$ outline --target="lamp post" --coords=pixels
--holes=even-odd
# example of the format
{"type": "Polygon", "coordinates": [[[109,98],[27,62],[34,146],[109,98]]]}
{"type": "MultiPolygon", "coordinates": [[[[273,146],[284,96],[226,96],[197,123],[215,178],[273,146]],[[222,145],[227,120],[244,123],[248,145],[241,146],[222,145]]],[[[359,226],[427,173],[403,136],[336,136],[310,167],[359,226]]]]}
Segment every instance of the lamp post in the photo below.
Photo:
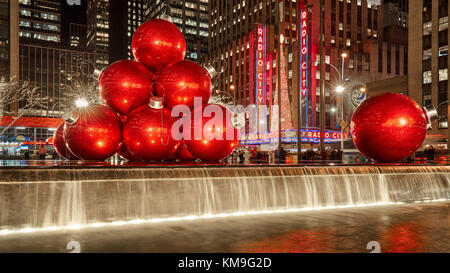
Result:
{"type": "Polygon", "coordinates": [[[336,91],[337,94],[341,94],[341,105],[340,109],[341,113],[341,125],[340,123],[341,131],[341,151],[345,150],[344,149],[344,129],[342,125],[342,121],[344,121],[344,102],[343,104],[344,99],[343,95],[345,91],[345,89],[344,87],[340,85],[341,86],[337,86],[336,91]]]}

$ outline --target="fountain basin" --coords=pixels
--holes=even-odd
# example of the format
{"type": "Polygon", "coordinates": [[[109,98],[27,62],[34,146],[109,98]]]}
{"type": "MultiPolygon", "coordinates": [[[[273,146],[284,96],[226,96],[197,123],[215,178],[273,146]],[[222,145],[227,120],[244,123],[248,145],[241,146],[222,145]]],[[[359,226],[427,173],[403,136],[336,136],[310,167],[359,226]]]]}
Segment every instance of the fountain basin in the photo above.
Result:
{"type": "Polygon", "coordinates": [[[143,220],[180,217],[196,217],[240,213],[263,212],[315,208],[325,208],[406,202],[418,202],[450,199],[450,166],[384,166],[282,167],[275,166],[221,167],[161,167],[101,167],[18,168],[10,168],[0,169],[0,230],[13,229],[56,227],[87,225],[95,223],[111,223],[121,221],[143,220]]]}

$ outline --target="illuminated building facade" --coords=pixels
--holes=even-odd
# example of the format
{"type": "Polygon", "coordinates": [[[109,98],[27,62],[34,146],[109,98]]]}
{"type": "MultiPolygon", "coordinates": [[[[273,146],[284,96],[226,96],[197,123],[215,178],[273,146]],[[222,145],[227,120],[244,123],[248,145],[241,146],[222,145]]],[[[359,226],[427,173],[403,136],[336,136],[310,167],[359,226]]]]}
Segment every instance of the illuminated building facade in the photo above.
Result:
{"type": "Polygon", "coordinates": [[[187,48],[186,59],[197,61],[201,60],[208,55],[209,25],[210,14],[209,13],[209,2],[214,0],[189,0],[185,1],[175,0],[160,0],[158,1],[149,1],[147,13],[147,19],[160,18],[163,13],[165,12],[173,18],[173,23],[181,30],[185,37],[187,48]]]}
{"type": "Polygon", "coordinates": [[[106,68],[109,64],[109,19],[109,0],[88,0],[87,11],[87,46],[91,49],[95,51],[96,55],[96,59],[95,63],[98,69],[106,68]]]}
{"type": "Polygon", "coordinates": [[[131,47],[132,37],[137,29],[145,20],[145,12],[147,9],[147,0],[115,0],[110,2],[109,6],[110,18],[109,24],[110,28],[109,38],[109,59],[110,63],[124,59],[133,59],[131,47]]]}
{"type": "Polygon", "coordinates": [[[448,0],[422,0],[420,1],[409,1],[409,22],[410,26],[409,31],[409,75],[408,80],[409,92],[409,96],[422,105],[433,105],[438,106],[439,115],[443,117],[433,124],[433,130],[430,131],[428,138],[435,138],[440,139],[445,138],[444,142],[448,142],[449,133],[448,124],[448,101],[450,93],[448,85],[448,64],[449,60],[448,49],[448,42],[449,38],[448,27],[448,0]]]}
{"type": "Polygon", "coordinates": [[[9,0],[0,0],[0,77],[3,77],[3,81],[4,79],[9,77],[10,63],[10,27],[9,4],[9,0]]]}
{"type": "Polygon", "coordinates": [[[37,43],[41,44],[45,43],[52,44],[59,44],[61,40],[61,4],[59,0],[34,1],[32,0],[19,0],[19,11],[20,15],[19,26],[20,27],[19,34],[21,42],[28,43],[37,43]]]}
{"type": "MultiPolygon", "coordinates": [[[[288,0],[277,1],[261,0],[239,1],[211,0],[210,5],[211,16],[209,54],[208,63],[212,64],[215,59],[221,60],[219,71],[223,71],[219,76],[215,86],[216,90],[229,92],[234,96],[236,104],[247,106],[256,104],[255,85],[260,85],[255,76],[257,70],[255,58],[257,51],[254,43],[258,25],[264,25],[266,34],[265,51],[266,58],[264,86],[264,97],[267,105],[277,104],[277,50],[280,39],[276,29],[281,28],[283,43],[280,63],[281,97],[283,101],[283,89],[288,88],[286,94],[289,104],[281,103],[281,115],[292,117],[292,126],[296,127],[300,109],[303,127],[315,128],[319,127],[320,96],[319,87],[320,74],[316,66],[319,56],[319,0],[292,1],[288,0]],[[283,15],[279,21],[276,13],[279,1],[283,15]],[[291,115],[284,115],[282,111],[288,111],[291,115]],[[306,18],[301,17],[306,10],[306,18]],[[283,77],[284,72],[288,77],[283,77]]],[[[347,53],[344,63],[345,88],[349,91],[368,82],[401,76],[407,74],[407,46],[384,38],[383,11],[378,1],[356,0],[347,1],[335,0],[325,0],[324,25],[324,51],[326,90],[326,128],[335,130],[340,121],[341,113],[338,104],[338,98],[335,93],[335,87],[341,83],[342,53],[347,53]]],[[[348,121],[355,108],[349,95],[345,97],[345,116],[348,121]]]]}
{"type": "Polygon", "coordinates": [[[71,47],[80,48],[87,48],[87,25],[78,24],[74,23],[70,23],[70,45],[71,47]]]}

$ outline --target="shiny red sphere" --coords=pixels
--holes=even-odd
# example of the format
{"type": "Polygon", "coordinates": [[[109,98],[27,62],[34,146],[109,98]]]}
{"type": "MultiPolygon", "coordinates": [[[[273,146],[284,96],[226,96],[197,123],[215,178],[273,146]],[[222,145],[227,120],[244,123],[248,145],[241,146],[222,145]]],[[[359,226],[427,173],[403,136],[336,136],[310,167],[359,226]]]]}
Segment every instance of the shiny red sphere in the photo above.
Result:
{"type": "Polygon", "coordinates": [[[118,155],[122,157],[131,162],[138,162],[143,161],[142,159],[136,156],[130,152],[126,145],[122,145],[122,146],[118,152],[118,155]]]}
{"type": "Polygon", "coordinates": [[[416,102],[404,95],[393,93],[385,93],[368,99],[356,110],[353,116],[351,126],[351,132],[353,140],[356,146],[362,154],[371,159],[378,162],[397,162],[406,159],[416,152],[422,144],[425,138],[427,130],[427,119],[424,111],[416,102]]]}
{"type": "Polygon", "coordinates": [[[231,155],[238,146],[239,142],[239,131],[233,125],[231,119],[232,113],[223,106],[215,105],[216,109],[220,109],[221,115],[216,117],[217,113],[211,114],[211,118],[201,114],[212,104],[208,104],[201,107],[197,107],[190,115],[191,121],[191,130],[189,139],[185,139],[186,146],[189,152],[197,158],[207,162],[213,162],[222,160],[231,155]],[[201,117],[197,122],[196,117],[201,117]],[[199,139],[198,136],[202,136],[199,139]]]}
{"type": "Polygon", "coordinates": [[[172,23],[168,21],[160,19],[152,19],[139,26],[132,39],[132,52],[137,61],[147,66],[152,72],[157,73],[169,65],[184,59],[186,54],[186,43],[183,35],[179,29],[172,23]]]}
{"type": "Polygon", "coordinates": [[[127,115],[133,110],[148,103],[152,94],[151,88],[153,83],[154,77],[152,73],[143,65],[137,62],[129,60],[123,60],[114,63],[104,70],[101,75],[99,82],[100,90],[100,94],[106,104],[114,111],[122,115],[127,115]]]}
{"type": "Polygon", "coordinates": [[[54,134],[53,138],[55,151],[62,157],[69,160],[79,160],[79,158],[78,158],[70,152],[66,145],[66,143],[64,139],[64,127],[65,123],[64,123],[59,126],[58,127],[54,134]]]}
{"type": "Polygon", "coordinates": [[[208,103],[211,95],[211,78],[207,70],[201,66],[191,61],[185,60],[178,62],[163,70],[157,77],[156,91],[159,97],[164,97],[165,103],[170,109],[178,105],[187,105],[190,109],[194,109],[194,100],[196,97],[202,99],[202,103],[204,104],[208,103]]]}
{"type": "Polygon", "coordinates": [[[112,157],[120,149],[122,141],[122,124],[117,114],[107,107],[102,105],[92,105],[86,108],[77,109],[76,111],[79,117],[77,121],[73,124],[66,123],[64,130],[64,139],[66,140],[67,146],[74,155],[83,160],[102,161],[112,157]]]}
{"type": "Polygon", "coordinates": [[[172,155],[173,158],[182,162],[187,162],[196,160],[196,157],[189,152],[183,140],[182,140],[178,146],[176,150],[172,155]]]}
{"type": "Polygon", "coordinates": [[[179,141],[174,140],[172,136],[172,127],[176,119],[171,117],[171,111],[165,107],[162,109],[154,109],[147,105],[139,108],[132,112],[128,117],[124,127],[124,141],[130,152],[136,156],[146,161],[161,161],[169,158],[179,141]]]}

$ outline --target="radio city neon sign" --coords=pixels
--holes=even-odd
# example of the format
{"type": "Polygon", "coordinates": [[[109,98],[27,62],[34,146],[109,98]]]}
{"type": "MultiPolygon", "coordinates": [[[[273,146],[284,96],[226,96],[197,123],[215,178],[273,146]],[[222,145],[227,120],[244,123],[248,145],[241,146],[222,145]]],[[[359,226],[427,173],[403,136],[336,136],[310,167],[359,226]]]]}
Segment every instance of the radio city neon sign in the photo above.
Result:
{"type": "Polygon", "coordinates": [[[257,78],[256,80],[257,84],[257,96],[258,104],[264,104],[265,98],[264,100],[265,94],[265,26],[263,25],[258,25],[257,30],[257,74],[256,72],[257,78]]]}
{"type": "Polygon", "coordinates": [[[308,65],[307,65],[308,43],[307,12],[303,10],[301,12],[301,84],[302,96],[306,96],[308,84],[307,73],[308,65]]]}

